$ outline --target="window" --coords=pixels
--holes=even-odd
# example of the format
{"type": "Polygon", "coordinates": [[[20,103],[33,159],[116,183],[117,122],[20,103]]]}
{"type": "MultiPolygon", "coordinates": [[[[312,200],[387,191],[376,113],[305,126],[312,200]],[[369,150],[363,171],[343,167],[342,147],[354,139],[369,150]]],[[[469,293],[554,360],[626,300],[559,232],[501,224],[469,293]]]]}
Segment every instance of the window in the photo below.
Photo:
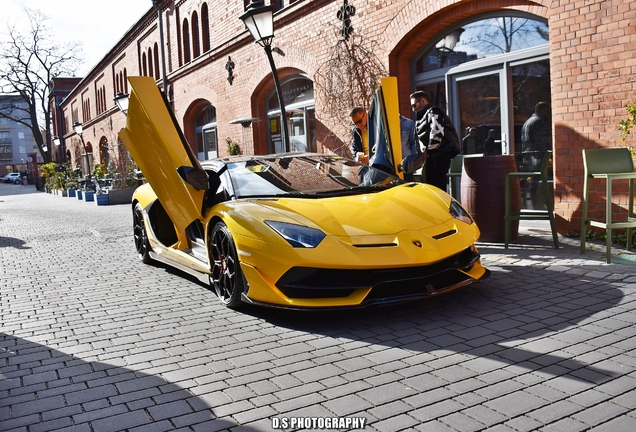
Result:
{"type": "Polygon", "coordinates": [[[154,77],[153,68],[153,57],[152,50],[150,47],[148,50],[148,76],[153,77],[154,77]]]}
{"type": "Polygon", "coordinates": [[[195,10],[192,16],[192,38],[193,58],[196,58],[200,56],[199,28],[198,15],[195,10]]]}
{"type": "Polygon", "coordinates": [[[154,48],[154,62],[155,78],[157,81],[160,77],[159,66],[159,64],[158,44],[156,43],[155,42],[154,48]]]}
{"type": "Polygon", "coordinates": [[[207,3],[203,3],[201,10],[201,16],[202,38],[203,52],[206,52],[210,50],[210,39],[209,16],[207,3]]]}
{"type": "Polygon", "coordinates": [[[145,51],[142,55],[142,74],[143,76],[147,76],[147,63],[146,54],[145,51]]]}
{"type": "Polygon", "coordinates": [[[184,63],[188,63],[191,59],[190,55],[190,41],[189,26],[188,21],[186,18],[183,23],[182,29],[183,33],[183,45],[184,59],[184,63]]]}

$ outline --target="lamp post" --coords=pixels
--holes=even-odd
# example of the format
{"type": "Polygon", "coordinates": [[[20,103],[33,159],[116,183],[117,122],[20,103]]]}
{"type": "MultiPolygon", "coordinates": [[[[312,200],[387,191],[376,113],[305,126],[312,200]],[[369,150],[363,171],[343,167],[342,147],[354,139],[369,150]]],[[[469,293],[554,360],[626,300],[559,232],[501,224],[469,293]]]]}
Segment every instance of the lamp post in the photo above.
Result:
{"type": "MultiPolygon", "coordinates": [[[[459,40],[461,35],[465,30],[462,28],[458,28],[448,34],[439,41],[435,46],[435,47],[438,52],[438,69],[442,69],[444,65],[446,59],[454,49],[456,45],[459,40]]],[[[440,83],[438,82],[435,89],[435,98],[434,105],[439,105],[439,92],[440,83]]]]}
{"type": "Polygon", "coordinates": [[[256,42],[264,48],[270,64],[278,98],[281,115],[281,133],[284,146],[286,152],[290,152],[290,147],[287,123],[286,118],[286,110],[283,97],[282,90],[273,57],[271,44],[274,36],[273,21],[273,9],[272,5],[264,5],[262,0],[252,0],[245,13],[239,17],[243,22],[256,42]]]}
{"type": "Polygon", "coordinates": [[[114,101],[119,110],[123,112],[126,116],[127,115],[128,105],[129,107],[130,96],[121,92],[118,92],[115,97],[114,101]]]}
{"type": "Polygon", "coordinates": [[[57,162],[63,161],[62,160],[62,158],[60,158],[59,149],[60,149],[61,141],[59,137],[60,136],[53,136],[52,141],[54,145],[56,150],[57,162]]]}
{"type": "Polygon", "coordinates": [[[165,56],[164,45],[162,12],[159,4],[159,0],[151,0],[154,8],[156,9],[158,18],[158,28],[160,35],[160,47],[162,67],[162,88],[163,92],[167,100],[168,96],[167,82],[166,71],[165,56]]]}
{"type": "Polygon", "coordinates": [[[461,35],[465,30],[462,28],[458,28],[448,34],[438,42],[435,46],[438,52],[438,68],[442,68],[446,59],[449,55],[454,49],[456,45],[459,40],[461,35]]]}
{"type": "Polygon", "coordinates": [[[79,135],[84,151],[84,152],[85,163],[87,175],[85,176],[90,177],[89,169],[89,165],[88,154],[84,139],[83,138],[83,126],[81,122],[75,121],[72,126],[76,134],[79,135]]]}

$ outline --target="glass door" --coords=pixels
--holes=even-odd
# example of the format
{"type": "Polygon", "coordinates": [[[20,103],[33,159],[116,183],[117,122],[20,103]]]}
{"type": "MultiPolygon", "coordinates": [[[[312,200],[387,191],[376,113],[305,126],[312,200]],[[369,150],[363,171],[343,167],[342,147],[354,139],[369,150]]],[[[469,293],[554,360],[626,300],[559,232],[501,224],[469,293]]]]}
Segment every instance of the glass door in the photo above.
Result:
{"type": "Polygon", "coordinates": [[[216,123],[213,125],[206,125],[202,130],[203,140],[203,154],[198,156],[200,160],[205,160],[219,157],[218,156],[217,131],[216,123]]]}
{"type": "Polygon", "coordinates": [[[454,77],[453,81],[457,97],[456,116],[459,120],[457,125],[462,139],[462,154],[478,154],[495,155],[510,154],[506,113],[502,113],[502,99],[506,98],[502,93],[502,71],[489,71],[454,77]],[[470,129],[476,129],[471,134],[470,129]]]}

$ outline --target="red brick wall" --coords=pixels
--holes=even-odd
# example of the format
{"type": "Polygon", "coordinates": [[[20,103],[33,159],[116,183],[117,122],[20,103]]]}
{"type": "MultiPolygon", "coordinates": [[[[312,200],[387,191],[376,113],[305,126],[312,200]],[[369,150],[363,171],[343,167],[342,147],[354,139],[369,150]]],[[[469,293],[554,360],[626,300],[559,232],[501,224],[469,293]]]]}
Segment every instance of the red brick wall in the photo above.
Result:
{"type": "MultiPolygon", "coordinates": [[[[583,171],[581,149],[622,145],[617,123],[625,116],[624,103],[636,100],[635,61],[632,57],[636,47],[636,1],[574,0],[348,0],[357,10],[351,21],[357,33],[376,43],[378,57],[398,80],[401,112],[410,113],[408,94],[412,91],[410,61],[420,47],[443,29],[463,19],[482,13],[506,10],[528,12],[548,20],[550,28],[550,56],[552,79],[552,106],[555,159],[555,204],[560,232],[571,232],[580,230],[581,212],[580,207],[583,171]]],[[[240,0],[216,1],[208,0],[211,50],[185,65],[180,50],[182,24],[185,17],[190,22],[194,10],[200,15],[203,0],[164,0],[163,20],[169,86],[172,91],[176,116],[181,123],[190,126],[198,108],[209,102],[217,108],[219,151],[224,156],[226,136],[240,143],[243,154],[265,153],[265,121],[257,122],[247,129],[228,122],[233,119],[255,117],[265,119],[264,100],[273,87],[270,68],[262,47],[255,44],[238,17],[244,12],[244,2],[240,0]],[[228,83],[225,65],[230,55],[235,64],[233,84],[228,83]]],[[[281,79],[292,74],[300,74],[312,79],[315,71],[328,57],[337,39],[340,21],[335,17],[342,0],[298,0],[291,5],[285,0],[285,8],[275,14],[275,46],[281,49],[274,57],[281,79]]],[[[104,137],[110,140],[124,124],[124,117],[114,109],[110,93],[114,96],[115,75],[125,67],[128,75],[139,75],[141,54],[160,42],[156,12],[151,9],[63,103],[66,108],[80,100],[82,92],[93,104],[97,99],[94,93],[95,81],[113,83],[113,88],[107,88],[107,111],[92,118],[88,123],[92,141],[97,142],[104,137]]],[[[596,184],[594,197],[601,205],[592,207],[596,217],[602,217],[602,185],[596,184]]],[[[186,125],[184,132],[191,141],[193,132],[186,125]]],[[[618,201],[624,204],[627,198],[623,192],[618,201]]],[[[321,107],[318,99],[315,107],[318,115],[321,107]]],[[[350,138],[342,136],[342,143],[346,144],[350,138]]],[[[93,106],[90,113],[98,113],[93,106]]]]}

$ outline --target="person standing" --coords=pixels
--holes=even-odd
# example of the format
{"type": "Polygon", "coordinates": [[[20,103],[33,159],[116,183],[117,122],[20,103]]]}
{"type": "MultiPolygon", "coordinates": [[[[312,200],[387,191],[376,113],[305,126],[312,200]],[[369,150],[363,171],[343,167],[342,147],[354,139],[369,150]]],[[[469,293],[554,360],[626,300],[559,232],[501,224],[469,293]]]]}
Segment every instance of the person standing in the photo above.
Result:
{"type": "Polygon", "coordinates": [[[524,167],[525,171],[538,171],[541,165],[545,152],[552,149],[551,121],[550,120],[551,115],[549,103],[544,102],[538,102],[532,115],[524,124],[521,131],[522,151],[523,155],[524,167]]]}
{"type": "MultiPolygon", "coordinates": [[[[410,95],[412,109],[416,114],[416,134],[419,140],[421,152],[425,154],[424,171],[426,182],[441,189],[446,191],[447,176],[451,163],[451,159],[460,153],[460,141],[455,128],[450,119],[442,109],[432,105],[427,94],[422,91],[417,91],[410,95]]],[[[409,173],[413,170],[410,166],[409,173]]]]}
{"type": "MultiPolygon", "coordinates": [[[[415,122],[407,117],[400,115],[400,133],[401,139],[402,159],[417,156],[419,152],[416,144],[415,135],[415,122]]],[[[404,180],[409,181],[413,181],[413,174],[404,172],[404,180]]]]}
{"type": "Polygon", "coordinates": [[[372,134],[369,134],[369,117],[367,112],[363,107],[357,106],[350,111],[349,116],[354,124],[352,128],[352,151],[354,160],[365,164],[369,164],[370,149],[373,149],[373,139],[372,134]]]}

